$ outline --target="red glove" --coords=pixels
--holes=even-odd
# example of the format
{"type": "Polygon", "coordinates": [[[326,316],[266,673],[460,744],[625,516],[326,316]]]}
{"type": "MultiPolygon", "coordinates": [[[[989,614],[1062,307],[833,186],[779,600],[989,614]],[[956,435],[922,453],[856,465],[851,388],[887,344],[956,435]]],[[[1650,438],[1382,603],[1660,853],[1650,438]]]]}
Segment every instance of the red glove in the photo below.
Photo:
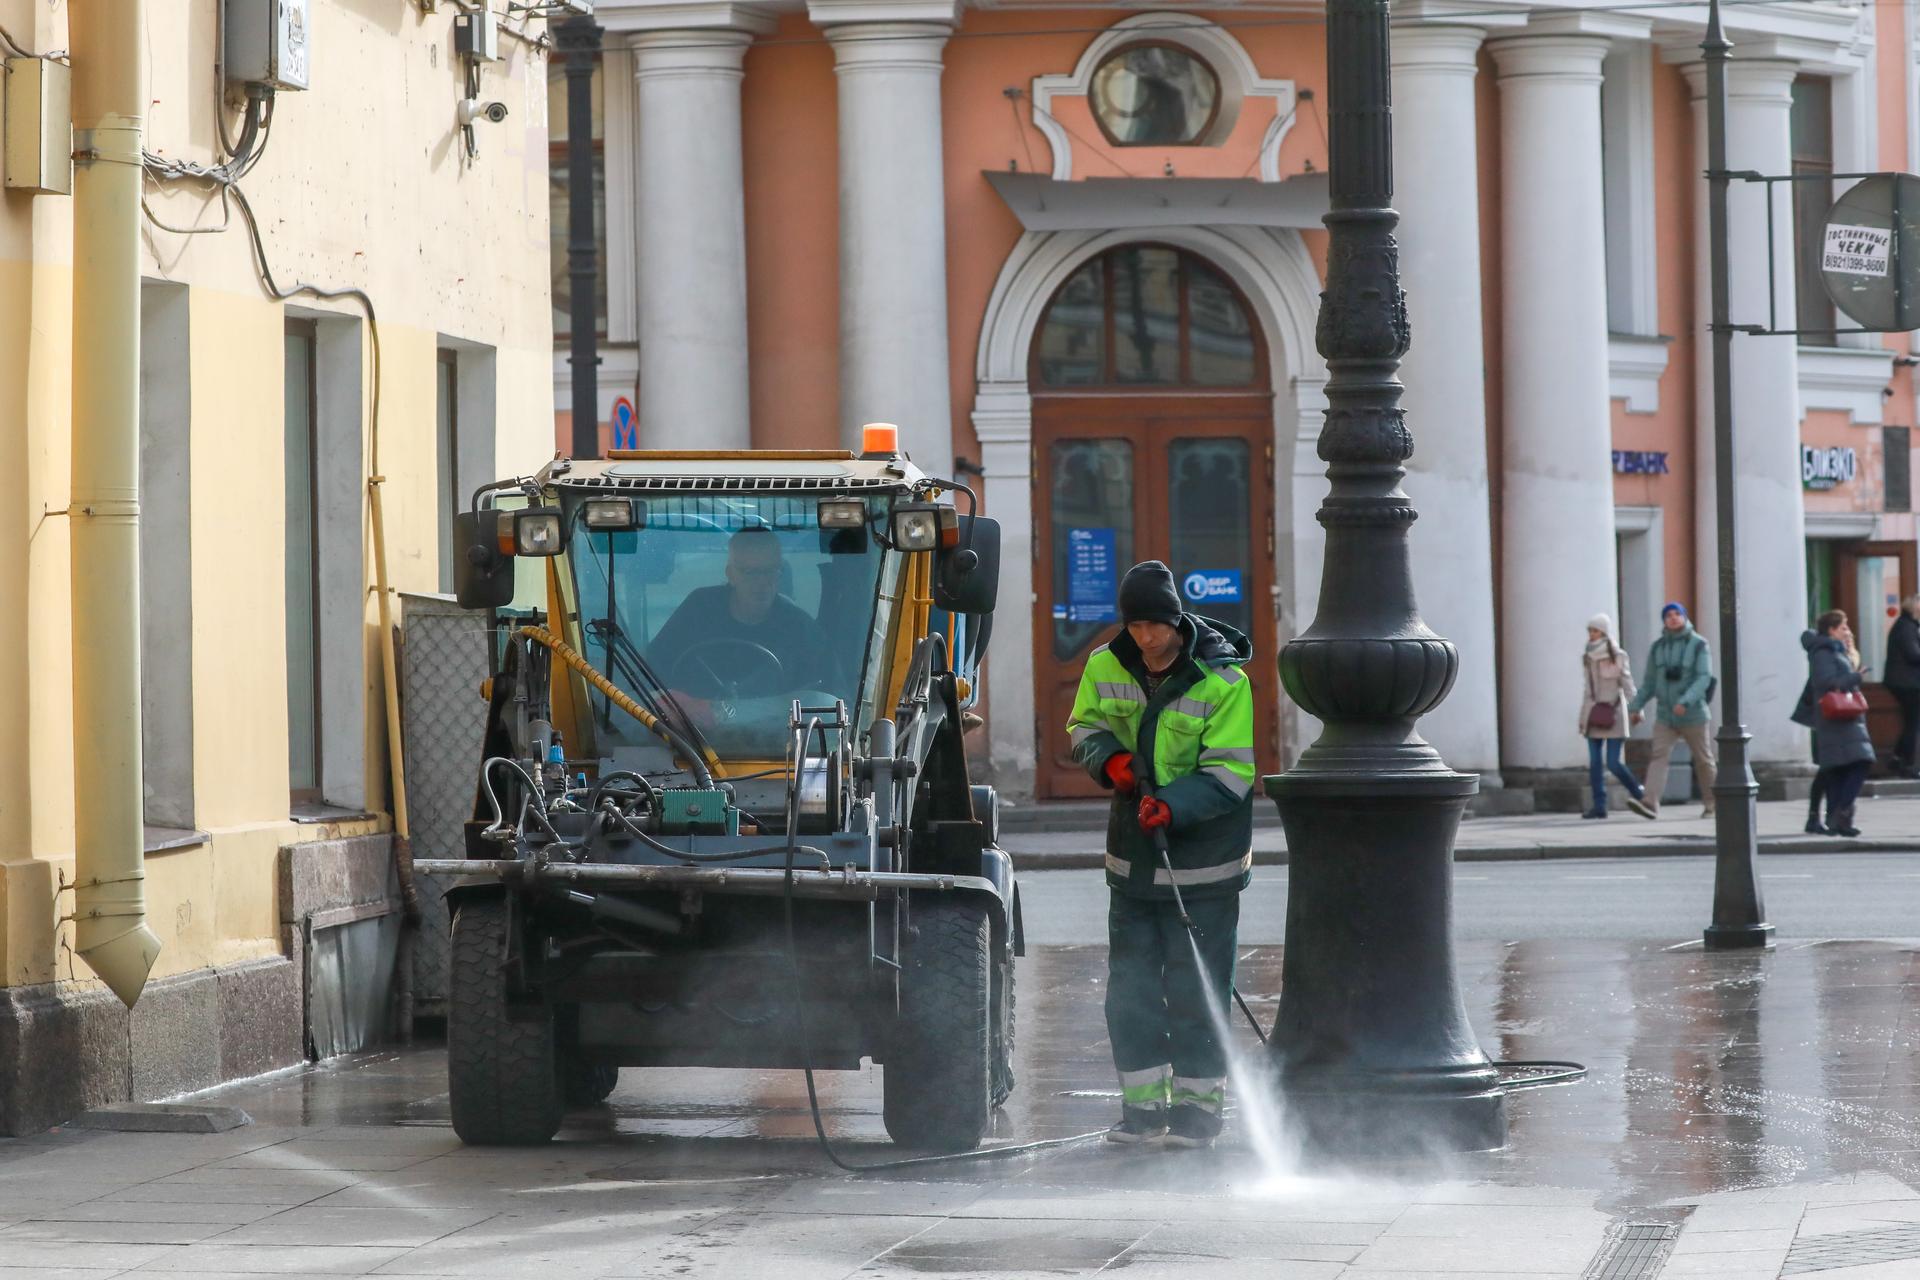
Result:
{"type": "Polygon", "coordinates": [[[1164,801],[1151,796],[1141,798],[1138,810],[1138,822],[1142,829],[1149,832],[1170,827],[1172,819],[1172,810],[1164,801]]]}
{"type": "Polygon", "coordinates": [[[1124,795],[1131,795],[1138,789],[1138,783],[1132,767],[1134,758],[1131,753],[1121,752],[1109,757],[1103,767],[1103,771],[1115,790],[1124,795]]]}

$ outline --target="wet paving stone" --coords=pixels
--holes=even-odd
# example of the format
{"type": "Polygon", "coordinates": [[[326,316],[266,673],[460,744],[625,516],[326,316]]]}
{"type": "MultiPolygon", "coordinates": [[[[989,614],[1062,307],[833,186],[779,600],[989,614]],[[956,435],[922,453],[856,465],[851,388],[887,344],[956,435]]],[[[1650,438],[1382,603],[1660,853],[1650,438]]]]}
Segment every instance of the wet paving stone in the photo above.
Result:
{"type": "MultiPolygon", "coordinates": [[[[1601,1264],[1628,1222],[1677,1226],[1657,1276],[1820,1274],[1825,1265],[1920,1268],[1920,1253],[1908,1254],[1920,1206],[1920,943],[1785,941],[1770,954],[1713,954],[1652,943],[1567,940],[1462,944],[1459,969],[1469,1014],[1484,1051],[1498,1059],[1573,1059],[1588,1065],[1586,1080],[1514,1093],[1506,1150],[1428,1158],[1263,1159],[1248,1139],[1247,1098],[1233,1099],[1224,1141],[1209,1152],[1128,1151],[1096,1140],[1019,1157],[849,1177],[821,1157],[798,1072],[629,1070],[608,1106],[574,1113],[553,1145],[521,1151],[466,1149],[447,1126],[443,1055],[431,1046],[363,1055],[201,1096],[247,1109],[257,1124],[231,1135],[69,1134],[0,1143],[0,1280],[14,1274],[375,1274],[648,1280],[1119,1275],[1129,1280],[1453,1276],[1578,1277],[1601,1264]]],[[[988,1142],[1006,1144],[1102,1131],[1116,1108],[1103,1019],[1104,949],[1040,947],[1022,963],[1016,1090],[988,1142]]],[[[819,1074],[825,1120],[842,1155],[856,1163],[897,1158],[880,1123],[879,1071],[819,1074]]],[[[1246,947],[1238,978],[1268,1022],[1282,977],[1279,947],[1246,947]]],[[[1261,1049],[1243,1025],[1237,1047],[1256,1065],[1261,1049]]]]}

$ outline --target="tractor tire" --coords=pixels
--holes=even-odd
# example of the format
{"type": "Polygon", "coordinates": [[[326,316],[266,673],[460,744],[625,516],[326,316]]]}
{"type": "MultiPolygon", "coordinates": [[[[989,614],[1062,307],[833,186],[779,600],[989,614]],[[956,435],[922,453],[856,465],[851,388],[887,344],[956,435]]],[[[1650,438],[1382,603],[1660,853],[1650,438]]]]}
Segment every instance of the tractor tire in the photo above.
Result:
{"type": "Polygon", "coordinates": [[[574,1107],[596,1106],[605,1102],[618,1085],[619,1067],[587,1062],[568,1054],[563,1059],[562,1075],[565,1104],[574,1107]]]}
{"type": "Polygon", "coordinates": [[[883,1075],[884,1124],[894,1143],[952,1153],[975,1148],[987,1132],[992,1110],[993,1015],[990,926],[984,908],[960,899],[917,900],[913,908],[914,935],[905,950],[897,1023],[883,1075]]]}
{"type": "Polygon", "coordinates": [[[1016,1083],[1013,1067],[1015,1016],[1014,958],[1010,946],[1004,958],[995,962],[993,993],[993,1019],[995,1031],[992,1055],[991,1105],[996,1108],[1002,1106],[1011,1095],[1016,1083]]]}
{"type": "Polygon", "coordinates": [[[559,1129],[564,1110],[555,1018],[550,1006],[533,1013],[509,1009],[506,966],[508,911],[503,900],[473,900],[459,904],[452,923],[448,983],[447,1049],[452,1127],[463,1142],[477,1146],[531,1146],[548,1142],[559,1129]]]}

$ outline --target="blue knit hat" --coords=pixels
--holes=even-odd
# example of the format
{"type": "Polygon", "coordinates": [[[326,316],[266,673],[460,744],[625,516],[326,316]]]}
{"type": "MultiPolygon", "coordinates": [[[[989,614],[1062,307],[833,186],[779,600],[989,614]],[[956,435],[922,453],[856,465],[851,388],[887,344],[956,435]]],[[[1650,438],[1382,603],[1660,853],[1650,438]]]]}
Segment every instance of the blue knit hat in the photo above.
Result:
{"type": "Polygon", "coordinates": [[[1682,603],[1675,601],[1670,601],[1661,609],[1663,618],[1669,613],[1678,613],[1683,619],[1689,616],[1686,608],[1682,603]]]}

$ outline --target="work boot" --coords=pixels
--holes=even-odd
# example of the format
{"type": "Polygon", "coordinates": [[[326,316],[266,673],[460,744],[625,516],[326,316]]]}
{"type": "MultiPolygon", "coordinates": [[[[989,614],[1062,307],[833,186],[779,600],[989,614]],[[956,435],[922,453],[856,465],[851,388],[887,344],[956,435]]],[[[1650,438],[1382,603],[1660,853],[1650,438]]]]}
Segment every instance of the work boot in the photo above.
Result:
{"type": "Polygon", "coordinates": [[[1123,1118],[1106,1132],[1106,1140],[1114,1143],[1135,1145],[1158,1141],[1168,1134],[1167,1111],[1161,1107],[1139,1108],[1123,1105],[1123,1118]]]}
{"type": "Polygon", "coordinates": [[[1626,802],[1627,808],[1642,817],[1651,820],[1657,818],[1657,810],[1646,802],[1643,796],[1630,796],[1626,802]]]}
{"type": "Polygon", "coordinates": [[[1169,1146],[1188,1148],[1210,1147],[1221,1132],[1222,1122],[1220,1115],[1195,1104],[1183,1103],[1172,1107],[1166,1141],[1169,1146]]]}

